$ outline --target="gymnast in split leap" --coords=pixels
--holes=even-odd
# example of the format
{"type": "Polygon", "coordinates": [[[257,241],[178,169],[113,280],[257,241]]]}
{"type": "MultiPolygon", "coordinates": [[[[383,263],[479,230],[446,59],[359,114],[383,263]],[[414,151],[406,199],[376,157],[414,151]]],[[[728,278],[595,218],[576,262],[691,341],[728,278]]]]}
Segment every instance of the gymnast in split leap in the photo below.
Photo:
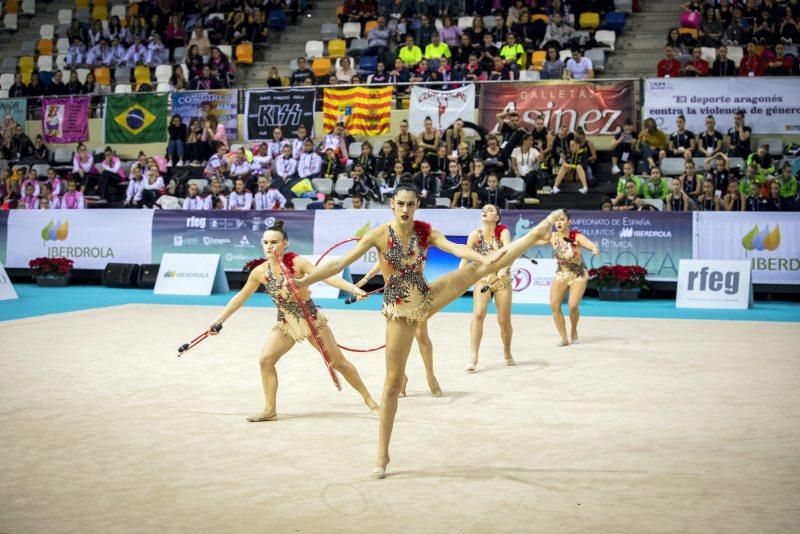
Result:
{"type": "Polygon", "coordinates": [[[342,257],[319,266],[315,271],[297,280],[298,286],[306,286],[337,274],[372,248],[376,247],[385,283],[383,313],[386,319],[386,376],[382,395],[377,463],[372,473],[373,478],[384,478],[389,460],[389,444],[405,373],[405,367],[418,323],[426,320],[446,305],[462,295],[471,286],[483,277],[508,267],[534,243],[543,237],[562,210],[554,212],[524,236],[511,242],[508,246],[485,257],[465,245],[452,243],[427,223],[413,220],[420,201],[420,192],[412,185],[402,184],[397,187],[391,202],[394,220],[377,227],[359,241],[355,247],[342,257]],[[439,278],[429,285],[423,274],[429,245],[465,259],[470,263],[439,278]]]}
{"type": "MultiPolygon", "coordinates": [[[[264,232],[262,240],[263,250],[267,260],[252,270],[245,285],[229,302],[207,331],[211,335],[217,335],[216,325],[221,325],[253,295],[262,284],[278,309],[277,323],[270,332],[261,350],[259,363],[265,400],[264,410],[248,418],[250,422],[271,421],[277,420],[276,401],[278,379],[275,367],[279,359],[297,343],[306,339],[330,359],[331,367],[343,375],[347,381],[363,398],[365,403],[373,413],[378,414],[379,407],[370,394],[352,363],[345,358],[338,346],[326,318],[313,301],[307,288],[300,288],[300,294],[304,305],[311,315],[313,326],[317,332],[316,336],[312,335],[311,327],[305,319],[300,304],[296,301],[289,288],[285,272],[293,276],[306,276],[317,270],[309,261],[291,252],[286,252],[289,242],[282,221],[277,221],[264,232]],[[317,338],[323,347],[317,345],[317,338]]],[[[363,290],[339,277],[327,276],[320,279],[332,286],[360,296],[366,295],[363,290]]]]}

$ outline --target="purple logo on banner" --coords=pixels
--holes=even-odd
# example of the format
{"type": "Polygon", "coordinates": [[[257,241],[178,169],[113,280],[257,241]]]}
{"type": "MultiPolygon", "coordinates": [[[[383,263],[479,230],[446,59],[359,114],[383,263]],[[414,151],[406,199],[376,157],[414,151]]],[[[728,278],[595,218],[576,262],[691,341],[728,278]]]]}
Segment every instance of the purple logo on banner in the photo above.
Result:
{"type": "Polygon", "coordinates": [[[45,142],[60,144],[86,141],[88,137],[88,123],[90,96],[70,96],[68,97],[42,98],[42,132],[45,142]]]}

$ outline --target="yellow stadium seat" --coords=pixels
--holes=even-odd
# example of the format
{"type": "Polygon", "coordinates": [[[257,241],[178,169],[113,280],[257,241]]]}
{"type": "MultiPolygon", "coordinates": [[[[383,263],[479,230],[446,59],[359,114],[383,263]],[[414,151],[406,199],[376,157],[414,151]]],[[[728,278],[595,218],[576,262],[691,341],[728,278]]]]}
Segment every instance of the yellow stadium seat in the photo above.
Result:
{"type": "Polygon", "coordinates": [[[22,81],[25,85],[30,84],[32,71],[21,71],[22,81]]]}
{"type": "Polygon", "coordinates": [[[343,14],[344,12],[344,6],[342,5],[336,7],[336,14],[337,16],[343,14]]]}
{"type": "Polygon", "coordinates": [[[49,39],[42,39],[38,41],[37,48],[39,55],[45,56],[49,56],[53,55],[53,41],[49,39]]]}
{"type": "Polygon", "coordinates": [[[96,83],[100,85],[110,85],[111,82],[110,69],[106,67],[97,67],[94,71],[96,83]]]}
{"type": "Polygon", "coordinates": [[[22,56],[19,60],[18,65],[21,72],[26,72],[31,73],[34,69],[34,58],[31,56],[22,56]]]}
{"type": "Polygon", "coordinates": [[[95,7],[100,6],[107,7],[108,3],[107,0],[94,0],[93,3],[93,4],[95,7]]]}
{"type": "Polygon", "coordinates": [[[541,71],[546,58],[546,51],[541,50],[537,50],[532,53],[532,64],[535,71],[541,71]]]}
{"type": "Polygon", "coordinates": [[[139,9],[139,4],[137,3],[133,3],[128,6],[128,8],[127,13],[129,17],[138,15],[139,9]]]}
{"type": "MultiPolygon", "coordinates": [[[[316,57],[313,61],[311,68],[312,71],[316,77],[326,77],[330,75],[331,67],[331,62],[330,58],[324,57],[316,57]]],[[[327,79],[323,80],[327,83],[327,79]]]]}
{"type": "Polygon", "coordinates": [[[698,37],[698,33],[697,29],[693,28],[679,28],[679,31],[678,29],[680,35],[684,35],[689,34],[695,41],[698,37]]]}
{"type": "Polygon", "coordinates": [[[143,65],[137,65],[134,69],[134,78],[136,84],[151,84],[150,69],[147,65],[143,65]]]}
{"type": "Polygon", "coordinates": [[[253,45],[250,43],[243,43],[238,45],[237,45],[235,50],[236,60],[237,63],[246,64],[253,64],[253,45]]]}
{"type": "Polygon", "coordinates": [[[94,5],[92,12],[92,20],[108,20],[108,10],[107,6],[102,6],[94,5]]]}
{"type": "Polygon", "coordinates": [[[364,36],[366,36],[369,32],[370,31],[378,26],[378,24],[376,20],[371,20],[366,22],[364,30],[364,36]]]}
{"type": "Polygon", "coordinates": [[[5,5],[4,14],[19,14],[20,11],[19,6],[19,0],[6,0],[5,5]]]}
{"type": "Polygon", "coordinates": [[[332,58],[340,58],[345,56],[346,52],[347,45],[345,40],[338,39],[334,39],[328,42],[328,56],[332,58]]]}
{"type": "Polygon", "coordinates": [[[543,22],[547,25],[549,23],[549,19],[547,15],[541,14],[535,14],[537,15],[532,15],[530,18],[530,22],[533,23],[537,21],[538,20],[543,22]]]}
{"type": "Polygon", "coordinates": [[[585,12],[580,14],[579,23],[580,29],[583,30],[593,31],[597,29],[600,23],[600,17],[599,13],[593,12],[585,12]]]}
{"type": "Polygon", "coordinates": [[[290,78],[285,76],[281,78],[281,83],[282,87],[289,87],[290,85],[290,78]]]}
{"type": "Polygon", "coordinates": [[[88,9],[89,5],[89,0],[76,0],[76,8],[81,9],[88,9]]]}

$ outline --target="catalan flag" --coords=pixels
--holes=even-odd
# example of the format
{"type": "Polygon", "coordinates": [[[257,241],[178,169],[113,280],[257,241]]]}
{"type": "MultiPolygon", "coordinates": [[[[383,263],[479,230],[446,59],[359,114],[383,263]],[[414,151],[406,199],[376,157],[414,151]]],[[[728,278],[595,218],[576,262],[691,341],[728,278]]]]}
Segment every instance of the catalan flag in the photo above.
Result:
{"type": "Polygon", "coordinates": [[[393,88],[389,87],[374,89],[363,87],[358,87],[346,89],[325,89],[323,110],[324,114],[324,131],[331,131],[337,122],[343,122],[349,134],[371,136],[389,134],[390,128],[393,88]]]}

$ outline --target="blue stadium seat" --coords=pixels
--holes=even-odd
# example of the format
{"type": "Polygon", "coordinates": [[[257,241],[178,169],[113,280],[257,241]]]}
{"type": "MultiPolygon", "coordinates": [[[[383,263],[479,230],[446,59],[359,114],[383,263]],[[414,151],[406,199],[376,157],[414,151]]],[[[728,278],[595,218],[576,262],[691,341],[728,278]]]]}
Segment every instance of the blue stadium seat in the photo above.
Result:
{"type": "Polygon", "coordinates": [[[270,13],[267,24],[270,29],[281,31],[285,30],[287,26],[287,21],[286,14],[281,10],[275,10],[270,13]]]}
{"type": "Polygon", "coordinates": [[[604,25],[605,29],[613,31],[619,34],[623,32],[625,24],[625,14],[620,12],[608,12],[605,18],[604,25]]]}
{"type": "Polygon", "coordinates": [[[359,63],[359,71],[362,72],[371,74],[376,72],[378,59],[377,56],[361,56],[359,63]]]}

